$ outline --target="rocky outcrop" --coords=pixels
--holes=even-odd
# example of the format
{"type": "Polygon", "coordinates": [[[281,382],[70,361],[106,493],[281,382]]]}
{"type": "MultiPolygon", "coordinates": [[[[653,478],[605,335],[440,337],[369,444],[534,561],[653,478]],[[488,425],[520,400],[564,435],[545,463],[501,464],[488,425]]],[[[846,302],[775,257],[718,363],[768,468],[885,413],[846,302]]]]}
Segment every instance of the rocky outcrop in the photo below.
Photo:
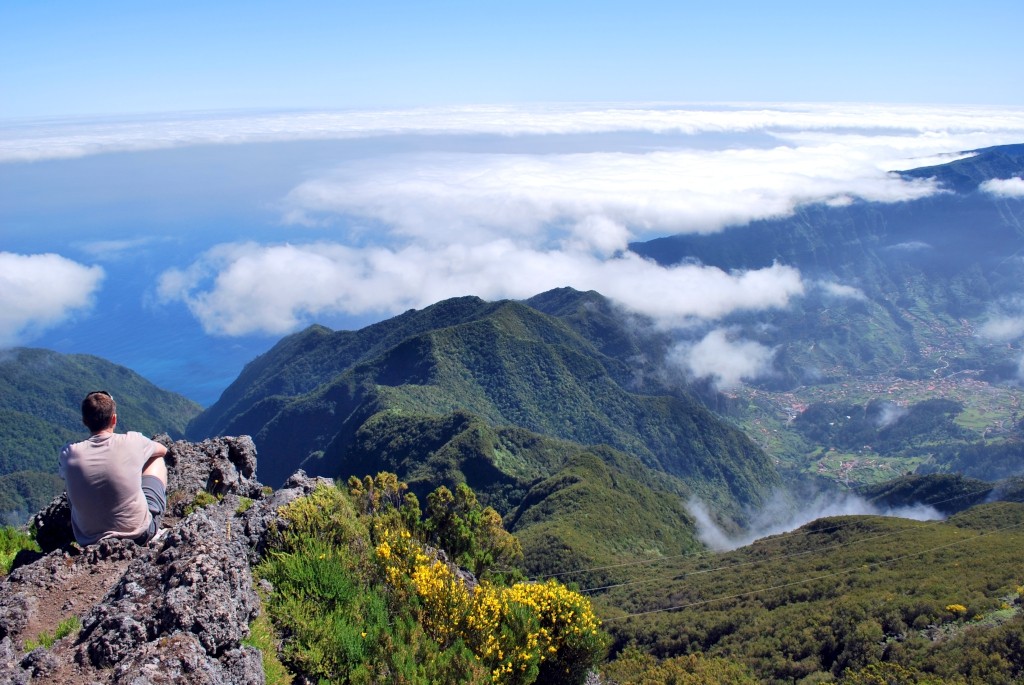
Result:
{"type": "Polygon", "coordinates": [[[211,439],[200,443],[172,442],[164,437],[169,450],[168,512],[163,536],[143,547],[126,540],[106,540],[83,549],[70,542],[69,508],[60,497],[33,519],[45,552],[33,559],[26,556],[0,585],[0,683],[210,683],[263,683],[263,673],[259,651],[242,643],[261,607],[250,570],[266,546],[268,532],[280,525],[278,507],[312,490],[319,480],[296,474],[280,490],[272,492],[256,480],[256,452],[249,437],[211,439]],[[33,646],[41,634],[53,634],[59,622],[77,616],[80,627],[48,648],[33,646]]]}

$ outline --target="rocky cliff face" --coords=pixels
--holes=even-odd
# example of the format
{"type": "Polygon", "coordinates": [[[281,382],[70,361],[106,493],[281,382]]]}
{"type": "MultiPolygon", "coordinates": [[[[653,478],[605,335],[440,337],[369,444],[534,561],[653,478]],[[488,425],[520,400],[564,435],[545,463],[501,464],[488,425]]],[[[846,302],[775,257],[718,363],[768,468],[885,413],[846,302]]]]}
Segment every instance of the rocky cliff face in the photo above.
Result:
{"type": "Polygon", "coordinates": [[[173,442],[163,437],[169,449],[168,513],[164,520],[165,534],[143,547],[127,540],[107,540],[83,549],[71,542],[69,507],[62,495],[34,519],[43,553],[21,554],[10,574],[0,584],[0,683],[193,683],[216,684],[264,682],[259,651],[242,643],[252,619],[260,613],[260,601],[250,569],[266,546],[268,530],[285,523],[277,518],[278,508],[313,489],[318,482],[298,472],[279,490],[272,492],[256,480],[256,452],[249,437],[213,439],[201,443],[173,442]],[[53,635],[60,621],[77,616],[81,627],[47,647],[33,645],[43,633],[53,635]]]}

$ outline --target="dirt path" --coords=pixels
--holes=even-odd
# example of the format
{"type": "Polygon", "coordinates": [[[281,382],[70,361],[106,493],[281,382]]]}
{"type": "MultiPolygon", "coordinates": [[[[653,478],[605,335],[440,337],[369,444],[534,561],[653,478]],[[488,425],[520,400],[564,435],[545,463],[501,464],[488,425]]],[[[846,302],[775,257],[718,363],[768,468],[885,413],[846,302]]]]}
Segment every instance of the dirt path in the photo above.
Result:
{"type": "Polygon", "coordinates": [[[22,614],[19,621],[8,623],[12,640],[23,649],[26,642],[37,641],[42,634],[53,635],[59,623],[72,616],[83,617],[96,605],[119,580],[136,554],[129,546],[113,550],[104,550],[106,557],[96,550],[85,552],[74,550],[53,552],[29,567],[15,570],[3,585],[3,594],[17,599],[22,614]]]}

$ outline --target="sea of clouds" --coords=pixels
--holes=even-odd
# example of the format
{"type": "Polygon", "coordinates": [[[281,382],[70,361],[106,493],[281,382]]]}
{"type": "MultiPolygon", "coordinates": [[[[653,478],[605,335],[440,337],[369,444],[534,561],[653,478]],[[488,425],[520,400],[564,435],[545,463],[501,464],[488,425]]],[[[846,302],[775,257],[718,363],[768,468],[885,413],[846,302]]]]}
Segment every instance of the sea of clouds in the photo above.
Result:
{"type": "MultiPolygon", "coordinates": [[[[206,248],[153,274],[151,297],[164,306],[184,305],[209,335],[285,334],[323,317],[342,314],[382,318],[453,296],[476,295],[486,299],[524,298],[557,286],[596,291],[668,328],[697,320],[713,325],[704,339],[677,349],[678,362],[692,373],[729,387],[768,369],[773,351],[712,324],[732,312],[779,309],[818,286],[839,297],[858,297],[852,285],[811,283],[786,263],[734,273],[696,263],[663,267],[627,251],[629,241],[679,233],[710,233],[761,218],[786,216],[806,203],[901,202],[941,192],[931,180],[908,180],[890,172],[956,159],[975,148],[1024,141],[1024,108],[796,105],[578,105],[196,115],[0,124],[0,163],[10,168],[106,154],[141,155],[156,150],[255,145],[286,141],[381,141],[381,152],[338,157],[334,164],[316,164],[296,174],[287,192],[261,200],[276,213],[276,239],[230,240],[206,248]],[[426,140],[440,136],[466,140],[458,151],[418,151],[408,144],[396,151],[383,143],[391,139],[426,140]],[[636,144],[609,143],[634,136],[636,144]]],[[[56,245],[40,254],[0,253],[0,344],[17,344],[69,317],[85,317],[108,281],[100,261],[72,260],[56,245]],[[47,298],[23,297],[44,290],[47,298]]],[[[991,181],[984,190],[1008,199],[1024,196],[1024,179],[991,181]]],[[[142,225],[138,238],[118,243],[123,251],[156,239],[142,225]]],[[[999,330],[1017,330],[1011,320],[999,330]]]]}

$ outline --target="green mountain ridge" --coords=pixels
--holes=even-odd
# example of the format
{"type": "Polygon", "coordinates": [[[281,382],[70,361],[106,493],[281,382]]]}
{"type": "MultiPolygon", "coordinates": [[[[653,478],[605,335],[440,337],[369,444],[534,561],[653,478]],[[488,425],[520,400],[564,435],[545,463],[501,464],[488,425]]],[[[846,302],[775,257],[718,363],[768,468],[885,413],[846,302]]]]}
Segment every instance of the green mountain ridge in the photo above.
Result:
{"type": "Polygon", "coordinates": [[[647,395],[636,383],[637,356],[657,354],[656,346],[634,334],[601,295],[562,289],[522,302],[485,303],[473,297],[446,301],[351,334],[335,334],[316,326],[286,339],[246,369],[222,400],[189,427],[190,438],[202,438],[199,428],[221,434],[251,434],[260,452],[260,476],[272,484],[282,481],[299,466],[311,474],[344,477],[392,470],[422,495],[429,486],[465,482],[502,513],[526,542],[530,573],[557,568],[546,552],[530,557],[530,550],[558,549],[572,567],[619,562],[625,554],[677,554],[696,545],[684,503],[689,496],[701,496],[733,526],[782,485],[772,461],[746,437],[680,388],[668,395],[662,385],[652,384],[647,395]],[[611,534],[616,509],[630,512],[629,523],[611,534]],[[320,371],[321,385],[308,389],[314,367],[320,371]],[[278,394],[261,395],[253,388],[275,388],[278,394]],[[358,341],[364,341],[365,352],[356,354],[358,341]],[[534,302],[556,314],[543,313],[534,302]]]}

